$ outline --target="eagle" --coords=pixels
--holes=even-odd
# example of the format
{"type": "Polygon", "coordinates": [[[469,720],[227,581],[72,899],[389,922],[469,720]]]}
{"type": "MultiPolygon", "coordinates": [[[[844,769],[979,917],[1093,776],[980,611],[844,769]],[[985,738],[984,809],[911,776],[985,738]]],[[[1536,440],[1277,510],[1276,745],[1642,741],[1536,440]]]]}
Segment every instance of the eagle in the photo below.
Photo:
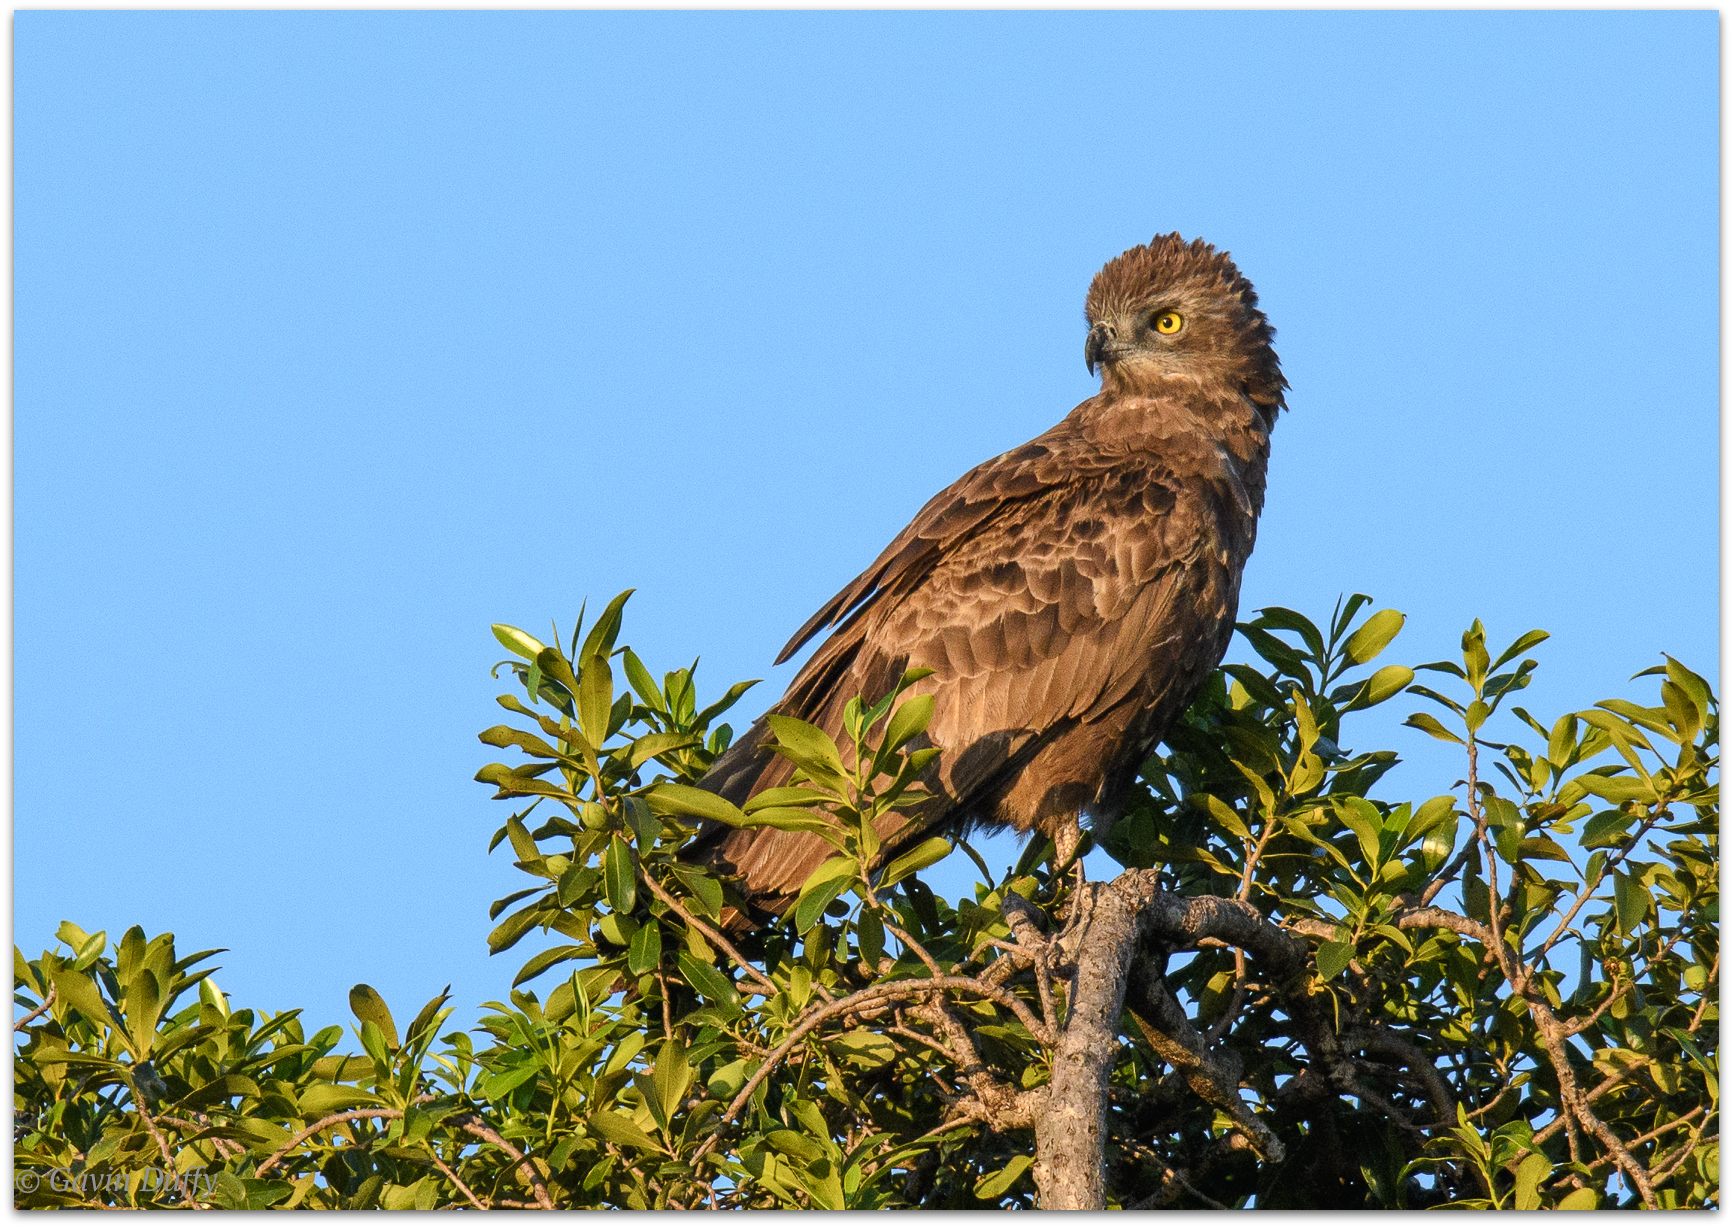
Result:
{"type": "MultiPolygon", "coordinates": [[[[930,500],[879,556],[796,631],[776,660],[781,665],[827,628],[832,630],[769,712],[807,720],[841,742],[844,706],[857,695],[870,705],[913,668],[932,670],[907,693],[932,695],[934,711],[923,742],[941,749],[923,780],[932,796],[917,808],[881,819],[881,861],[933,834],[1008,827],[1051,837],[1062,852],[1077,846],[1082,815],[1099,831],[1111,826],[1140,765],[1218,665],[1233,633],[1241,580],[1264,499],[1270,434],[1288,388],[1254,289],[1225,252],[1173,233],[1132,248],[1102,266],[1087,290],[1085,362],[1101,389],[1039,437],[976,466],[930,500]]],[[[832,850],[815,834],[761,827],[739,829],[708,820],[685,855],[734,876],[753,912],[780,913],[832,850]]],[[[738,805],[763,790],[789,784],[794,764],[769,750],[775,739],[762,716],[715,763],[699,784],[738,805]]]]}

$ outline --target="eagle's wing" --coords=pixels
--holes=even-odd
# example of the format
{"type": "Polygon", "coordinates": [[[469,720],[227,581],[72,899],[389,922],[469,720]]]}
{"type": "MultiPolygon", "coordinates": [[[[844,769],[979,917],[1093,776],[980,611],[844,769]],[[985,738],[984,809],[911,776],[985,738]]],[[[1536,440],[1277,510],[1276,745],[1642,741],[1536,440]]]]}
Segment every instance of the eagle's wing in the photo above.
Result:
{"type": "MultiPolygon", "coordinates": [[[[945,751],[935,782],[946,803],[917,826],[974,816],[1028,827],[1045,807],[1070,805],[1072,813],[1093,799],[1078,792],[1099,786],[1134,717],[1172,691],[1194,689],[1219,657],[1218,628],[1231,626],[1233,594],[1208,580],[1227,571],[1228,559],[1201,556],[1232,536],[1199,522],[1200,516],[1231,515],[1232,493],[1204,478],[1202,500],[1193,466],[1145,453],[1103,453],[1070,433],[1071,418],[1042,437],[976,468],[933,499],[867,570],[823,607],[791,641],[784,659],[822,629],[843,622],[801,671],[774,712],[800,717],[837,736],[848,699],[883,695],[907,667],[926,666],[936,672],[914,689],[934,695],[935,711],[927,735],[945,751]],[[1003,805],[1006,783],[1056,738],[1079,731],[1078,752],[1093,761],[1057,765],[1072,793],[1003,805]]],[[[756,830],[711,834],[755,897],[792,894],[829,851],[816,836],[756,830]]],[[[763,750],[767,732],[760,720],[719,763],[705,783],[735,801],[787,781],[792,768],[763,750]]],[[[889,849],[918,835],[913,828],[896,832],[889,849]]]]}

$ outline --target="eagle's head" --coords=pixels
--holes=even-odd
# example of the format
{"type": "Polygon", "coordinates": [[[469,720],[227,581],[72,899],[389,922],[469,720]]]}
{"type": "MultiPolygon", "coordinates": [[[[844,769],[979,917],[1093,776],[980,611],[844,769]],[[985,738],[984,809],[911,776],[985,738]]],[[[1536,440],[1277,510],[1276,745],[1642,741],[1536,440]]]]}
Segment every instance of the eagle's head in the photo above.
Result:
{"type": "Polygon", "coordinates": [[[1257,293],[1228,257],[1200,239],[1187,243],[1175,232],[1130,249],[1107,263],[1092,280],[1084,310],[1090,327],[1084,355],[1091,374],[1102,367],[1103,393],[1152,393],[1178,385],[1226,386],[1256,402],[1270,422],[1284,405],[1283,391],[1287,386],[1272,344],[1275,331],[1257,305],[1257,293]]]}

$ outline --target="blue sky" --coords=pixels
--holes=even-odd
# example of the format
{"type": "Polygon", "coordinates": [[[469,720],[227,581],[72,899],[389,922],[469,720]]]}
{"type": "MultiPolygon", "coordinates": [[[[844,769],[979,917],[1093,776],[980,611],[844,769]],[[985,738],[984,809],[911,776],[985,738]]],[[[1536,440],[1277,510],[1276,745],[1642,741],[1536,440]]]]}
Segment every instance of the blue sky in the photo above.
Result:
{"type": "MultiPolygon", "coordinates": [[[[498,719],[491,622],[568,628],[579,605],[636,586],[623,635],[657,671],[700,657],[701,692],[764,676],[741,713],[760,711],[792,675],[769,664],[791,630],[871,558],[928,496],[972,465],[1040,432],[1094,390],[1082,360],[1082,294],[1103,260],[1169,229],[1229,248],[1262,295],[1293,390],[1273,443],[1270,495],[1242,601],[1326,615],[1339,592],[1361,590],[1411,616],[1389,660],[1447,657],[1475,615],[1499,646],[1534,625],[1554,632],[1525,705],[1548,716],[1619,693],[1664,650],[1717,677],[1718,16],[1714,13],[516,14],[19,12],[15,18],[15,941],[33,955],[65,917],[87,928],[175,930],[182,948],[231,947],[217,980],[242,1003],[344,1022],[348,986],[366,980],[408,1012],[450,981],[463,1009],[503,993],[528,949],[488,960],[486,905],[523,879],[486,841],[505,814],[469,776],[493,755],[473,735],[498,719]]],[[[1420,705],[1401,698],[1348,732],[1405,754],[1388,794],[1428,797],[1461,774],[1443,748],[1396,722],[1420,705]]]]}

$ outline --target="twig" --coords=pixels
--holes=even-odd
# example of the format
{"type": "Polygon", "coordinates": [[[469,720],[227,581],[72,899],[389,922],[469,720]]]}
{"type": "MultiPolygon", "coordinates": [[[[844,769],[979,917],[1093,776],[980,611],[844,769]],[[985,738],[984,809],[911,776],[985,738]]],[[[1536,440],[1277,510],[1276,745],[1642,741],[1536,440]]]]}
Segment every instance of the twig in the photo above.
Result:
{"type": "MultiPolygon", "coordinates": [[[[1037,1097],[1017,1090],[1000,1080],[982,1060],[973,1038],[942,997],[934,995],[931,999],[912,1008],[911,1012],[944,1033],[951,1047],[960,1052],[961,1060],[956,1062],[959,1072],[966,1081],[978,1111],[973,1114],[994,1130],[1002,1133],[1034,1124],[1032,1105],[1037,1097]]],[[[961,1107],[969,1112],[966,1100],[961,1107]]]]}
{"type": "Polygon", "coordinates": [[[435,1166],[447,1177],[472,1206],[479,1210],[485,1211],[489,1209],[439,1156],[433,1145],[423,1140],[435,1166]]]}
{"type": "Polygon", "coordinates": [[[717,1129],[694,1154],[693,1163],[709,1152],[720,1140],[722,1127],[732,1121],[745,1106],[756,1089],[799,1042],[822,1023],[871,1003],[912,998],[937,990],[951,989],[972,992],[1019,1012],[1038,1040],[1052,1043],[1041,1035],[1044,1030],[1023,1005],[1005,991],[968,977],[940,976],[873,986],[815,1010],[799,1023],[748,1080],[720,1118],[717,1129]]]}
{"type": "Polygon", "coordinates": [[[350,1110],[330,1115],[305,1128],[261,1163],[255,1172],[255,1177],[261,1178],[272,1169],[296,1147],[308,1139],[328,1128],[346,1122],[372,1118],[391,1120],[402,1118],[404,1113],[399,1109],[379,1107],[350,1110]]]}
{"type": "Polygon", "coordinates": [[[1227,1008],[1205,1034],[1204,1040],[1206,1047],[1213,1047],[1229,1030],[1243,1008],[1247,994],[1247,965],[1245,955],[1242,949],[1234,946],[1235,970],[1235,979],[1233,993],[1227,1008]]]}
{"type": "Polygon", "coordinates": [[[1602,865],[1593,882],[1587,882],[1569,910],[1532,956],[1535,961],[1541,960],[1564,935],[1577,914],[1612,870],[1636,850],[1651,829],[1664,816],[1665,806],[1661,805],[1643,822],[1623,847],[1614,851],[1602,865]]]}
{"type": "Polygon", "coordinates": [[[517,1164],[518,1172],[534,1191],[538,1203],[542,1209],[551,1211],[556,1209],[549,1197],[540,1176],[527,1158],[477,1116],[471,1114],[462,1118],[456,1119],[452,1122],[472,1135],[496,1146],[507,1153],[517,1164]]]}
{"type": "Polygon", "coordinates": [[[1402,1037],[1384,1027],[1374,1024],[1361,1040],[1361,1047],[1369,1052],[1382,1052],[1398,1058],[1413,1074],[1422,1085],[1441,1119],[1449,1122],[1449,1129],[1455,1126],[1456,1101],[1445,1081],[1420,1049],[1402,1037]]]}
{"type": "Polygon", "coordinates": [[[1706,1106],[1700,1105],[1676,1119],[1630,1140],[1627,1146],[1634,1147],[1651,1140],[1666,1132],[1686,1124],[1699,1114],[1705,1112],[1706,1106]]]}
{"type": "MultiPolygon", "coordinates": [[[[1675,1154],[1669,1158],[1664,1167],[1659,1168],[1652,1173],[1652,1180],[1656,1185],[1668,1179],[1695,1150],[1701,1141],[1701,1126],[1693,1130],[1691,1138],[1686,1140],[1675,1154]]],[[[1717,1141],[1719,1136],[1713,1136],[1711,1141],[1717,1141]]]]}
{"type": "Polygon", "coordinates": [[[1018,893],[1007,892],[1001,911],[1034,965],[1037,981],[1037,988],[1043,1019],[1050,1029],[1058,1027],[1058,1023],[1051,991],[1051,941],[1041,931],[1036,921],[1034,907],[1018,893]]]}
{"type": "Polygon", "coordinates": [[[662,969],[658,967],[656,974],[661,991],[663,1023],[665,1039],[673,1039],[670,998],[668,980],[662,969]]]}
{"type": "Polygon", "coordinates": [[[907,949],[912,950],[935,977],[946,975],[940,966],[919,942],[899,927],[888,921],[883,922],[887,931],[897,938],[907,949]]]}
{"type": "Polygon", "coordinates": [[[638,873],[654,895],[678,915],[687,925],[696,930],[711,944],[721,949],[749,976],[765,989],[767,996],[773,996],[781,991],[768,977],[757,968],[729,941],[717,931],[692,914],[640,864],[638,873]]]}
{"type": "Polygon", "coordinates": [[[1564,1024],[1566,1037],[1574,1036],[1593,1026],[1613,1004],[1624,997],[1630,986],[1620,987],[1616,977],[1608,995],[1594,1010],[1589,1016],[1564,1024]]]}
{"type": "MultiPolygon", "coordinates": [[[[207,1116],[203,1123],[187,1120],[167,1114],[158,1114],[158,1120],[185,1131],[197,1133],[214,1128],[212,1123],[207,1116]]],[[[219,1136],[213,1134],[208,1137],[218,1151],[226,1159],[245,1154],[245,1148],[219,1136]]],[[[194,1114],[199,1117],[205,1117],[205,1114],[194,1114]]]]}
{"type": "Polygon", "coordinates": [[[42,1003],[33,1010],[14,1023],[14,1031],[24,1031],[30,1022],[50,1009],[57,996],[57,987],[51,983],[42,1003]]]}
{"type": "MultiPolygon", "coordinates": [[[[177,1170],[166,1141],[146,1107],[144,1097],[138,1088],[130,1071],[122,1073],[132,1093],[135,1110],[155,1142],[165,1165],[165,1172],[172,1173],[177,1170]]],[[[204,1209],[204,1204],[200,1203],[195,1195],[190,1192],[186,1196],[194,1209],[204,1209]]]]}

